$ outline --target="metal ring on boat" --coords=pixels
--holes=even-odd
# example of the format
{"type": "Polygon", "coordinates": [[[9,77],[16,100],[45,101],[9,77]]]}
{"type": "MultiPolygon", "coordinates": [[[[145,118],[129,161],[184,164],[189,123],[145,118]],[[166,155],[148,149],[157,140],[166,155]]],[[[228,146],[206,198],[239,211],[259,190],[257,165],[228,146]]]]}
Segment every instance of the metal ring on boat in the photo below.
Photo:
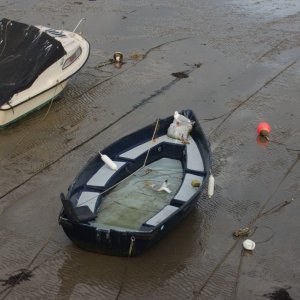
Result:
{"type": "Polygon", "coordinates": [[[129,249],[128,256],[131,256],[132,251],[135,240],[135,237],[133,236],[131,236],[131,241],[129,249]]]}
{"type": "Polygon", "coordinates": [[[113,58],[115,63],[123,63],[123,55],[120,51],[116,51],[118,52],[115,52],[113,58]]]}

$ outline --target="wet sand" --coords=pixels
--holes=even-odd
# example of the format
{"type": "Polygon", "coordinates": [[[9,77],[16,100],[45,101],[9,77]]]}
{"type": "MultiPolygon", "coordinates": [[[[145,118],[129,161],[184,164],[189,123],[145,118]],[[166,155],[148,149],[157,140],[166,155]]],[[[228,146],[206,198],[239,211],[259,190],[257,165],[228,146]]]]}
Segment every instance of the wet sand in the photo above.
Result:
{"type": "Polygon", "coordinates": [[[300,175],[299,160],[300,138],[299,134],[300,54],[299,34],[300,4],[297,0],[247,1],[228,0],[205,1],[64,1],[11,0],[0,3],[2,16],[29,23],[73,30],[80,18],[87,18],[80,30],[91,44],[91,55],[86,65],[72,80],[58,100],[0,132],[0,279],[5,280],[25,268],[32,271],[32,276],[14,286],[4,285],[0,287],[0,299],[144,299],[277,299],[281,288],[294,300],[300,298],[299,189],[300,175]],[[196,113],[211,143],[213,155],[213,172],[216,181],[215,194],[210,200],[205,193],[199,200],[196,210],[165,239],[139,257],[125,258],[106,256],[82,251],[72,244],[58,224],[57,219],[61,206],[58,193],[65,192],[76,174],[91,156],[121,136],[148,124],[158,117],[165,117],[183,108],[190,108],[196,113]],[[253,254],[242,251],[243,238],[233,239],[232,232],[248,226],[252,229],[251,239],[257,243],[253,254]],[[271,140],[266,146],[256,142],[256,126],[261,121],[267,121],[272,125],[271,140]],[[123,51],[126,64],[119,69],[105,64],[116,51],[123,51]],[[181,79],[173,77],[172,73],[186,71],[190,77],[181,79]]]}

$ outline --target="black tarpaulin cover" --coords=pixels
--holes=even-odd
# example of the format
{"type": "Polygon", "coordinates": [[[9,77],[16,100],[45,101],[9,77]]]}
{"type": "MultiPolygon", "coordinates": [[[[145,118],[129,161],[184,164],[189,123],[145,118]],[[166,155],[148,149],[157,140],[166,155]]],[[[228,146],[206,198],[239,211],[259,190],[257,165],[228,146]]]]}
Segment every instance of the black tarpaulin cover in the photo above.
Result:
{"type": "Polygon", "coordinates": [[[10,100],[14,94],[30,87],[39,75],[46,69],[62,57],[66,53],[61,43],[46,33],[33,26],[21,23],[3,18],[0,22],[0,106],[10,100]]]}

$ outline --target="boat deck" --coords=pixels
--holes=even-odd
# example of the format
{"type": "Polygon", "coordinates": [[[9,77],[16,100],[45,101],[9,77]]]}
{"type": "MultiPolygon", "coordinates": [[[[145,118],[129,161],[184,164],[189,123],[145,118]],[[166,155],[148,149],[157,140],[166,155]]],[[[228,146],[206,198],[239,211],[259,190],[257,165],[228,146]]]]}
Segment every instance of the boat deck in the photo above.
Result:
{"type": "MultiPolygon", "coordinates": [[[[145,168],[137,172],[118,185],[112,192],[105,196],[101,204],[98,216],[95,220],[90,223],[97,227],[106,227],[106,226],[138,230],[143,224],[152,218],[164,208],[169,205],[180,186],[182,181],[183,173],[181,161],[167,158],[163,158],[151,164],[145,168]],[[171,191],[171,194],[164,191],[157,191],[158,187],[166,180],[168,180],[168,187],[171,191]]],[[[148,221],[150,226],[152,221],[148,221]]]]}
{"type": "Polygon", "coordinates": [[[86,188],[78,195],[77,206],[88,206],[92,212],[97,213],[98,217],[90,223],[97,227],[124,228],[137,230],[143,226],[155,226],[166,219],[182,205],[192,198],[198,189],[191,185],[192,180],[197,180],[202,184],[204,173],[204,169],[202,157],[197,145],[193,138],[189,136],[189,141],[184,148],[182,142],[178,140],[169,138],[166,134],[157,138],[153,141],[146,142],[122,153],[118,156],[119,159],[114,160],[118,168],[119,172],[123,172],[128,165],[142,155],[146,154],[148,150],[156,147],[158,152],[163,151],[159,149],[162,145],[170,145],[167,149],[173,153],[179,150],[186,154],[185,159],[186,168],[183,172],[183,163],[180,159],[168,158],[162,158],[143,168],[119,183],[106,196],[101,196],[104,191],[111,185],[110,181],[116,173],[105,164],[87,181],[86,188]],[[167,179],[171,193],[164,191],[157,192],[158,187],[167,179]]]}

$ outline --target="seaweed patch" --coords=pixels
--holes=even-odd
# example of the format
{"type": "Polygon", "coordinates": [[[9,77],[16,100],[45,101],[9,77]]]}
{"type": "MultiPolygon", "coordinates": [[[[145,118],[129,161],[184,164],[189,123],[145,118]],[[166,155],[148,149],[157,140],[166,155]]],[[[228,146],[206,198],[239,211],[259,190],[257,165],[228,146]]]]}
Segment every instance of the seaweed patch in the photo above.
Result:
{"type": "Polygon", "coordinates": [[[179,79],[186,78],[190,77],[189,76],[187,71],[184,71],[180,72],[172,73],[171,75],[179,79]]]}
{"type": "Polygon", "coordinates": [[[8,279],[0,279],[1,283],[2,282],[4,283],[1,285],[5,286],[7,285],[14,286],[22,281],[27,281],[31,279],[29,278],[33,276],[32,271],[31,271],[27,269],[21,269],[20,272],[15,275],[11,275],[8,279]]]}

